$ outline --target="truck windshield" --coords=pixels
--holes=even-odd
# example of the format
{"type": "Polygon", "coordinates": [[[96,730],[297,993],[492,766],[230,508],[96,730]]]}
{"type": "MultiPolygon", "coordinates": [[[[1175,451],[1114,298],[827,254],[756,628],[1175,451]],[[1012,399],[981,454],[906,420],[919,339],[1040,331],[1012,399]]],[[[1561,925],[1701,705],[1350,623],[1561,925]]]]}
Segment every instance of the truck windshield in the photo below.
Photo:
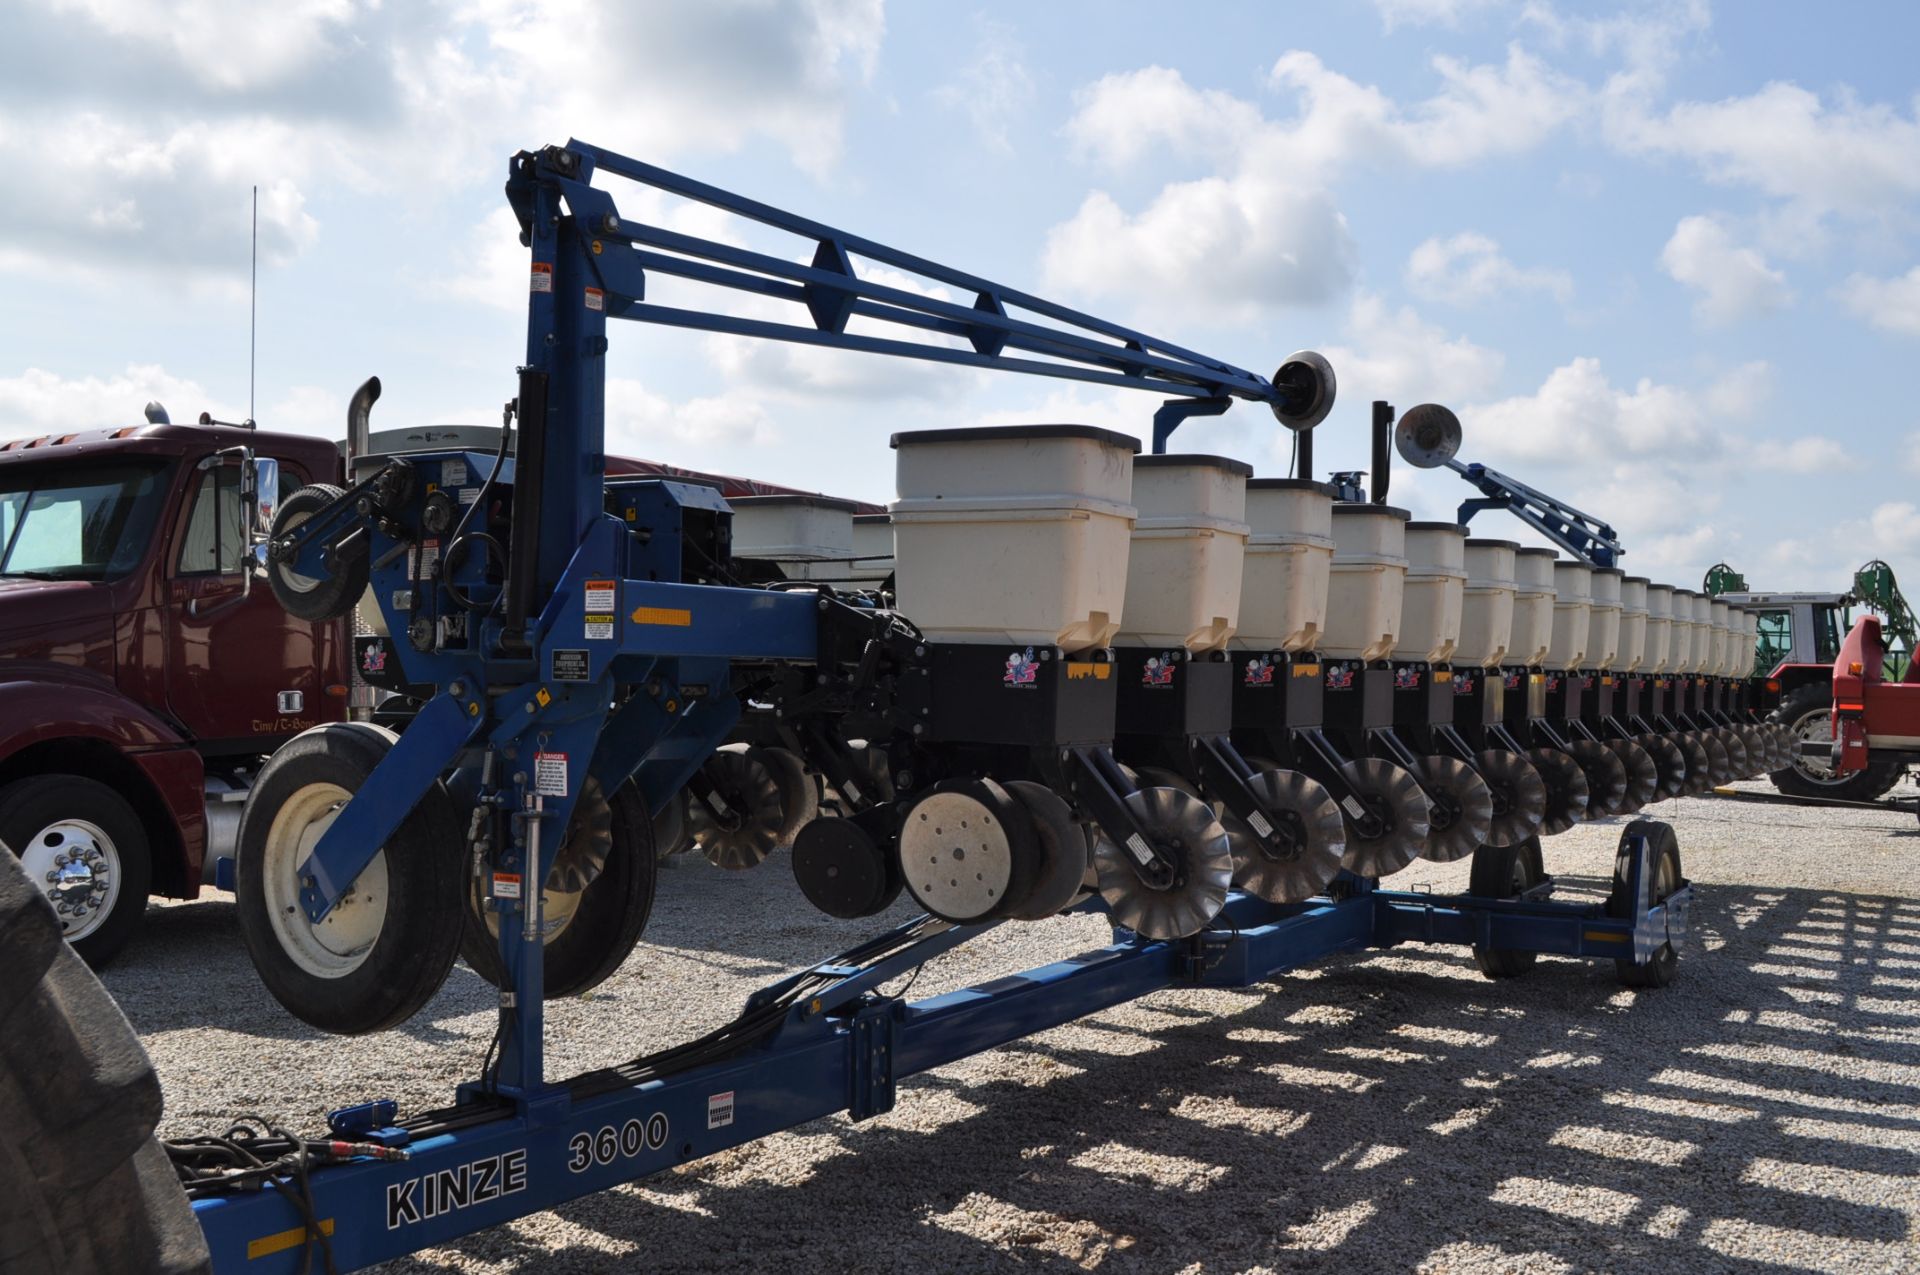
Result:
{"type": "Polygon", "coordinates": [[[153,540],[158,515],[165,496],[164,461],[126,462],[84,469],[34,466],[0,472],[0,577],[66,580],[105,580],[124,575],[138,564],[153,540]]]}

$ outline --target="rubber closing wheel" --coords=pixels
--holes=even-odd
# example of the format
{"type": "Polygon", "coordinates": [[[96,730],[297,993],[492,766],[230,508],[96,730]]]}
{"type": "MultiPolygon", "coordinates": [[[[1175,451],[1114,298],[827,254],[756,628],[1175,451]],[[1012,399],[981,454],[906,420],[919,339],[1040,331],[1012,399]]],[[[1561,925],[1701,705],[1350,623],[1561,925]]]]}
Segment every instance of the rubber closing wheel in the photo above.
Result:
{"type": "Polygon", "coordinates": [[[0,1150],[0,1273],[76,1275],[197,1275],[212,1269],[201,1229],[153,1132],[162,1108],[160,1087],[150,1061],[125,1017],[76,954],[64,946],[53,910],[11,855],[0,855],[0,1004],[0,1120],[6,1127],[0,1150]]]}
{"type": "Polygon", "coordinates": [[[1271,769],[1256,772],[1246,784],[1277,826],[1290,835],[1292,853],[1280,855],[1235,816],[1221,808],[1216,809],[1233,850],[1235,886],[1272,903],[1298,902],[1322,893],[1341,870],[1345,847],[1345,827],[1338,805],[1323,785],[1298,771],[1271,769]]]}
{"type": "Polygon", "coordinates": [[[1475,765],[1492,796],[1493,814],[1486,837],[1487,844],[1499,847],[1514,845],[1539,832],[1546,810],[1548,793],[1539,773],[1524,756],[1504,749],[1489,749],[1476,754],[1475,765]]]}
{"type": "Polygon", "coordinates": [[[749,750],[748,756],[758,761],[774,778],[779,789],[785,820],[778,834],[778,845],[790,846],[801,828],[818,816],[819,808],[819,787],[798,756],[786,749],[771,747],[757,747],[749,750]]]}
{"type": "MultiPolygon", "coordinates": [[[[1486,846],[1475,853],[1470,876],[1469,893],[1477,897],[1497,899],[1517,898],[1545,880],[1541,843],[1538,837],[1531,837],[1518,844],[1507,847],[1486,846]]],[[[1534,968],[1538,953],[1530,950],[1502,949],[1476,946],[1473,950],[1476,963],[1486,978],[1499,979],[1518,977],[1534,968]]]]}
{"type": "Polygon", "coordinates": [[[1024,807],[1032,819],[1035,833],[1035,860],[1026,897],[1012,901],[1006,915],[1017,920],[1041,920],[1055,915],[1071,905],[1079,892],[1089,866],[1092,849],[1084,829],[1073,817],[1072,807],[1044,784],[1016,779],[1005,784],[1007,791],[1024,807]]]}
{"type": "Polygon", "coordinates": [[[845,920],[875,915],[892,905],[904,885],[896,855],[879,847],[863,825],[852,818],[818,819],[803,827],[793,843],[790,863],[797,883],[808,901],[823,913],[845,920]]]}
{"type": "Polygon", "coordinates": [[[1141,880],[1127,851],[1108,838],[1101,838],[1095,859],[1100,891],[1114,923],[1151,939],[1165,940],[1185,937],[1203,930],[1224,905],[1232,882],[1233,856],[1226,832],[1207,804],[1187,793],[1168,787],[1149,787],[1126,795],[1122,801],[1157,849],[1178,865],[1170,888],[1156,891],[1141,880]]]}
{"type": "Polygon", "coordinates": [[[1584,815],[1589,797],[1586,775],[1572,757],[1555,749],[1537,748],[1528,752],[1528,759],[1540,775],[1547,791],[1547,807],[1541,829],[1542,835],[1556,835],[1572,828],[1584,815]]]}
{"type": "MultiPolygon", "coordinates": [[[[1684,883],[1677,840],[1670,824],[1652,820],[1636,820],[1623,831],[1616,855],[1612,887],[1605,910],[1609,917],[1631,919],[1636,911],[1631,882],[1634,838],[1647,837],[1652,878],[1648,895],[1650,905],[1664,901],[1684,883]]],[[[1678,971],[1678,954],[1671,943],[1663,943],[1645,965],[1626,959],[1615,960],[1618,978],[1623,985],[1639,988],[1658,988],[1670,985],[1678,971]]]]}
{"type": "Polygon", "coordinates": [[[698,781],[689,788],[688,823],[694,841],[713,865],[735,872],[760,864],[778,845],[787,820],[779,783],[761,760],[745,751],[724,749],[713,754],[701,768],[709,792],[701,793],[698,781]]]}
{"type": "Polygon", "coordinates": [[[1429,833],[1421,856],[1437,862],[1452,862],[1471,854],[1487,841],[1493,818],[1493,796],[1488,786],[1474,770],[1459,759],[1438,755],[1421,758],[1418,779],[1429,800],[1429,833]]]}
{"type": "Polygon", "coordinates": [[[1003,917],[1030,894],[1037,857],[1033,822],[1023,807],[1000,784],[985,778],[946,780],[913,801],[902,813],[898,845],[899,862],[908,892],[921,907],[936,917],[964,925],[1003,917]]]}
{"type": "Polygon", "coordinates": [[[326,917],[311,923],[300,905],[299,868],[352,794],[356,793],[390,751],[397,736],[369,723],[334,723],[311,729],[280,748],[264,766],[244,808],[238,835],[237,890],[241,931],[254,967],[275,999],[300,1019],[329,1033],[358,1034],[391,1027],[416,1013],[443,983],[457,953],[467,913],[464,833],[444,786],[435,781],[326,917]]]}
{"type": "Polygon", "coordinates": [[[1637,737],[1635,741],[1652,760],[1657,772],[1657,791],[1656,800],[1677,798],[1685,794],[1687,782],[1687,766],[1685,756],[1672,740],[1662,735],[1649,733],[1637,737]]]}
{"type": "Polygon", "coordinates": [[[1572,741],[1570,755],[1586,777],[1588,789],[1588,803],[1582,817],[1587,820],[1596,820],[1620,813],[1626,796],[1628,779],[1624,762],[1603,744],[1592,740],[1581,739],[1572,741]]]}
{"type": "MultiPolygon", "coordinates": [[[[652,839],[654,824],[632,783],[625,783],[609,798],[602,793],[597,780],[588,779],[569,819],[566,837],[550,871],[543,897],[543,986],[546,999],[579,995],[602,983],[622,966],[637,944],[648,921],[656,887],[657,856],[652,839]],[[569,852],[584,840],[597,845],[598,870],[575,890],[578,870],[568,871],[569,852]]],[[[506,985],[499,952],[498,914],[483,908],[478,877],[470,893],[471,905],[460,953],[474,971],[497,988],[506,985]]]]}
{"type": "Polygon", "coordinates": [[[1627,776],[1626,792],[1620,813],[1635,813],[1659,798],[1659,771],[1653,759],[1643,747],[1631,740],[1618,739],[1607,741],[1607,746],[1621,760],[1627,776]]]}
{"type": "Polygon", "coordinates": [[[1347,822],[1347,846],[1342,866],[1360,876],[1381,877],[1400,871],[1417,859],[1425,848],[1429,832],[1429,802],[1414,776],[1403,768],[1378,758],[1361,758],[1345,763],[1340,771],[1360,808],[1356,810],[1337,798],[1347,822]]]}

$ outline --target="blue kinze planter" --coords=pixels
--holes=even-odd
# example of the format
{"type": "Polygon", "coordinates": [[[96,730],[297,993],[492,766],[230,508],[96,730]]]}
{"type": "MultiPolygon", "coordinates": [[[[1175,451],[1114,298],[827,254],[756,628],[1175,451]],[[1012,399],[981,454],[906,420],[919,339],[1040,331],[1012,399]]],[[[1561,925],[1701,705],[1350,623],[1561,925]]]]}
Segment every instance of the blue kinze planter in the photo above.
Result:
{"type": "MultiPolygon", "coordinates": [[[[347,1146],[284,1191],[224,1192],[212,1177],[189,1184],[217,1270],[296,1271],[322,1237],[340,1270],[387,1259],[842,1110],[859,1119],[890,1109],[899,1079],[1142,995],[1177,986],[1244,986],[1331,954],[1408,941],[1471,944],[1490,974],[1516,974],[1540,951],[1616,960],[1630,983],[1669,980],[1690,897],[1670,830],[1645,821],[1628,827],[1607,905],[1551,903],[1537,837],[1476,852],[1471,896],[1395,894],[1351,873],[1255,895],[1227,890],[1238,848],[1279,861],[1308,853],[1315,830],[1235,747],[1231,680],[1166,719],[1136,712],[1128,730],[1158,738],[1195,791],[1140,781],[1113,753],[1122,677],[1170,680],[1185,665],[1156,659],[1144,674],[1108,651],[935,642],[869,595],[727,584],[727,506],[709,491],[670,482],[603,480],[604,351],[610,317],[1138,388],[1169,396],[1154,418],[1157,450],[1184,417],[1262,401],[1291,429],[1310,430],[1332,406],[1333,373],[1316,354],[1295,354],[1268,378],[579,143],[514,157],[507,189],[531,251],[528,362],[519,372],[514,453],[419,453],[389,461],[351,490],[311,489],[284,503],[266,554],[274,591],[295,615],[340,615],[370,589],[391,636],[378,649],[382,671],[427,699],[400,737],[353,724],[303,736],[269,764],[241,828],[240,910],[251,953],[270,991],[307,1022],[346,1033],[390,1027],[426,1003],[460,951],[502,988],[498,1040],[483,1074],[445,1109],[404,1119],[379,1101],[336,1113],[331,1137],[347,1146]],[[848,816],[808,826],[794,852],[809,897],[840,916],[877,914],[902,888],[901,856],[940,811],[978,821],[1005,888],[974,895],[905,882],[933,913],[756,995],[728,1027],[665,1053],[557,1083],[542,1074],[542,999],[604,979],[638,940],[653,889],[645,817],[687,784],[715,818],[729,817],[728,797],[696,773],[738,722],[744,702],[775,717],[784,743],[827,779],[848,816]],[[1111,947],[988,985],[911,1004],[876,992],[889,979],[998,925],[1076,907],[1105,907],[1127,921],[1111,947]],[[798,236],[806,265],[625,220],[595,176],[622,176],[798,236]],[[649,304],[649,271],[791,303],[800,322],[786,324],[649,304]],[[961,305],[860,279],[856,257],[973,296],[961,305]],[[972,693],[975,677],[1019,687],[1016,702],[972,693]],[[846,742],[872,741],[887,764],[877,776],[846,742]]],[[[1349,835],[1390,836],[1395,816],[1327,772],[1349,835]]]]}

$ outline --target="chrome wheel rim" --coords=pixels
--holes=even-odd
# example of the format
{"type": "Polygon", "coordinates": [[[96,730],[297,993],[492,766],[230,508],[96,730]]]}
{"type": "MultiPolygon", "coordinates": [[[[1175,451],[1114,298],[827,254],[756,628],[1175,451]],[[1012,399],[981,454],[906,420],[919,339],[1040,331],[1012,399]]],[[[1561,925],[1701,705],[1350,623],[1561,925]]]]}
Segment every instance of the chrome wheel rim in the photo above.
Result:
{"type": "Polygon", "coordinates": [[[65,938],[70,942],[85,938],[97,931],[114,909],[121,895],[121,863],[113,842],[99,826],[87,820],[68,818],[50,823],[27,840],[18,856],[30,877],[54,907],[65,938]]]}

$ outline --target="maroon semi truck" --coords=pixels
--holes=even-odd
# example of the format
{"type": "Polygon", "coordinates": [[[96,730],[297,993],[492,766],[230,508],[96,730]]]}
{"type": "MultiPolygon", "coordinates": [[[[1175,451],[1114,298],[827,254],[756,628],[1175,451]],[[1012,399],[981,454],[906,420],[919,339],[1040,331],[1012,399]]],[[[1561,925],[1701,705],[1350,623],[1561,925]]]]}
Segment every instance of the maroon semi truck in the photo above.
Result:
{"type": "Polygon", "coordinates": [[[281,497],[309,484],[341,481],[341,454],[326,440],[213,423],[175,425],[155,406],[147,423],[0,443],[0,842],[15,853],[54,903],[67,937],[91,964],[107,961],[134,933],[150,895],[192,899],[205,884],[230,885],[231,845],[250,782],[266,754],[304,729],[347,716],[349,644],[344,625],[304,623],[285,614],[254,569],[257,532],[281,497]]]}

